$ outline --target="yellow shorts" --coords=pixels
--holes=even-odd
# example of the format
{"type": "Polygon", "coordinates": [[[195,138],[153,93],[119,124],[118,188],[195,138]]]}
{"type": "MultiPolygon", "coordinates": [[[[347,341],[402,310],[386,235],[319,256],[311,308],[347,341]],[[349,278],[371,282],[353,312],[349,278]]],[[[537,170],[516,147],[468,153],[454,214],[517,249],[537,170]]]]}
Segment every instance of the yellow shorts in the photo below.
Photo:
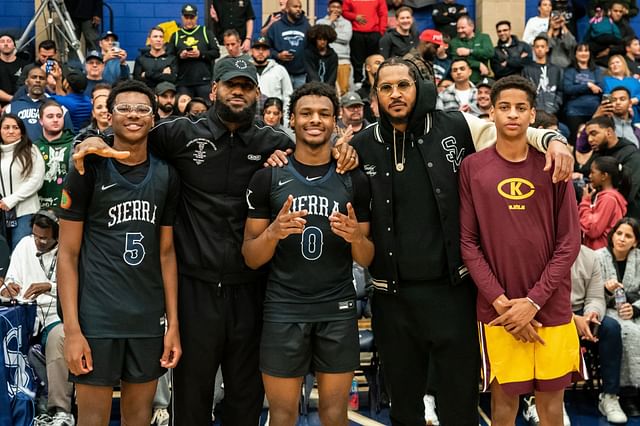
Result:
{"type": "Polygon", "coordinates": [[[478,321],[481,354],[483,391],[487,391],[495,379],[507,393],[514,395],[529,393],[536,391],[555,391],[563,389],[573,382],[587,376],[580,348],[577,330],[573,321],[563,325],[537,328],[538,333],[545,343],[526,343],[517,340],[501,326],[489,326],[478,321]]]}

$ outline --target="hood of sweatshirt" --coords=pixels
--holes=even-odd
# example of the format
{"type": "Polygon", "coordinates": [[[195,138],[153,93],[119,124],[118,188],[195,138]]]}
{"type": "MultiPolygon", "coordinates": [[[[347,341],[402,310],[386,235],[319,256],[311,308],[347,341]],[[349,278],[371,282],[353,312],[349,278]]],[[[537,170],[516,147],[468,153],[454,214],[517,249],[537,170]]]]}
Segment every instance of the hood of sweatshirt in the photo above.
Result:
{"type": "MultiPolygon", "coordinates": [[[[409,123],[406,132],[406,136],[409,136],[409,141],[413,137],[414,139],[427,133],[431,125],[431,114],[435,109],[437,94],[435,86],[432,82],[418,78],[415,85],[416,89],[416,100],[413,110],[410,114],[408,122],[409,123]]],[[[387,114],[383,110],[380,106],[380,118],[379,125],[381,136],[385,142],[390,143],[393,139],[395,130],[387,114]]]]}
{"type": "Polygon", "coordinates": [[[598,199],[611,198],[615,200],[617,204],[621,207],[621,210],[626,211],[627,207],[627,201],[623,195],[619,191],[615,189],[609,189],[601,191],[597,194],[598,199]]]}

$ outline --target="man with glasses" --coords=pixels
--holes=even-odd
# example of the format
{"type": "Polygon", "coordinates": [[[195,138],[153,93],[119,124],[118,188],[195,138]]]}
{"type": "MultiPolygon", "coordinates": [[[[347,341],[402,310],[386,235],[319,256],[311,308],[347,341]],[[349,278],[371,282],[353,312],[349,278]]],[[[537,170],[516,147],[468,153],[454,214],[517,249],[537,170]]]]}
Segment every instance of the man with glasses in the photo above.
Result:
{"type": "Polygon", "coordinates": [[[178,62],[178,71],[176,85],[179,93],[187,93],[192,97],[199,97],[207,99],[209,94],[213,63],[220,55],[217,42],[213,33],[203,26],[197,24],[197,7],[191,4],[185,4],[182,8],[182,27],[172,35],[167,47],[167,54],[176,57],[178,62]]]}
{"type": "MultiPolygon", "coordinates": [[[[443,112],[435,109],[435,88],[432,82],[419,79],[413,66],[401,59],[391,58],[380,65],[374,83],[381,116],[379,122],[366,128],[351,140],[370,179],[372,198],[372,235],[375,242],[375,256],[370,268],[376,294],[373,300],[373,327],[384,368],[385,382],[392,401],[390,417],[394,424],[424,425],[424,391],[435,396],[441,424],[477,425],[478,379],[479,364],[475,310],[475,290],[460,256],[457,174],[464,156],[495,142],[495,128],[493,124],[459,112],[443,112]]],[[[553,139],[562,137],[551,131],[528,129],[528,140],[535,149],[543,150],[548,147],[546,168],[555,160],[555,179],[568,179],[573,168],[571,155],[562,142],[553,139]]]]}
{"type": "Polygon", "coordinates": [[[123,424],[150,425],[152,404],[158,378],[177,364],[181,354],[177,312],[177,268],[173,240],[173,225],[178,204],[179,182],[175,170],[147,151],[147,137],[152,126],[156,103],[153,91],[139,81],[127,81],[116,86],[109,95],[107,105],[111,114],[115,149],[130,152],[116,159],[98,158],[87,165],[84,177],[74,168],[67,176],[61,202],[61,225],[58,273],[59,295],[64,317],[65,346],[64,351],[72,382],[76,385],[79,424],[108,424],[111,412],[112,391],[114,386],[121,386],[121,415],[123,424]]]}

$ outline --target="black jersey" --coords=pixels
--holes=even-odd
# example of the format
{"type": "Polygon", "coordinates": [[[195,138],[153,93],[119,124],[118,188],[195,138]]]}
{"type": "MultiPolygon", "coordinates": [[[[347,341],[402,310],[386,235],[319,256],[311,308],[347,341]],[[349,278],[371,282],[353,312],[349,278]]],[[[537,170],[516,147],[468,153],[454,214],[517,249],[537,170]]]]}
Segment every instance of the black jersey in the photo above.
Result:
{"type": "Polygon", "coordinates": [[[173,221],[164,214],[166,210],[175,212],[179,185],[168,164],[150,155],[148,165],[133,166],[130,171],[134,178],[127,179],[120,173],[111,159],[99,159],[88,164],[87,176],[79,177],[75,168],[68,176],[63,194],[61,219],[84,221],[83,237],[78,265],[79,283],[78,297],[80,325],[85,336],[97,338],[150,337],[164,335],[164,294],[160,258],[160,227],[173,221]],[[91,194],[87,202],[74,204],[74,196],[80,198],[87,192],[91,194]],[[149,167],[142,180],[135,178],[144,167],[149,167]],[[86,191],[86,185],[90,185],[90,190],[86,191]]]}
{"type": "MultiPolygon", "coordinates": [[[[352,174],[340,175],[335,172],[335,162],[331,163],[323,175],[306,177],[297,170],[292,159],[287,166],[258,172],[255,179],[270,172],[270,195],[268,201],[271,221],[275,219],[290,193],[294,198],[291,211],[308,210],[304,233],[291,235],[279,242],[271,262],[264,307],[264,320],[276,322],[302,322],[329,321],[355,318],[355,292],[353,284],[351,245],[331,231],[329,217],[335,210],[347,215],[346,203],[351,202],[358,213],[359,221],[368,221],[368,201],[355,203],[352,174]]],[[[360,194],[369,199],[368,183],[364,175],[357,170],[360,194]]],[[[259,217],[263,214],[253,214],[252,209],[260,211],[265,204],[255,197],[256,206],[252,206],[252,198],[248,196],[250,217],[259,217]]],[[[248,191],[255,190],[259,183],[253,179],[248,191]]]]}

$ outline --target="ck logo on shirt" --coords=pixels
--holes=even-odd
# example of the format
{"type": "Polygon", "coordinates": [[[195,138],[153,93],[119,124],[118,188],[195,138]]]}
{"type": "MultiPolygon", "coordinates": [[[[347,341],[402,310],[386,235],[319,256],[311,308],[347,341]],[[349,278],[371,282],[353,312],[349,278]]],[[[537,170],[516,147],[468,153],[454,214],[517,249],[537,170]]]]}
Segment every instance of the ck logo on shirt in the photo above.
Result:
{"type": "MultiPolygon", "coordinates": [[[[505,199],[513,201],[518,201],[527,199],[533,196],[535,192],[535,186],[529,181],[523,178],[519,178],[507,178],[498,183],[497,188],[498,193],[505,199]]],[[[525,210],[527,206],[520,204],[509,204],[509,210],[525,210]]]]}
{"type": "Polygon", "coordinates": [[[206,147],[209,146],[216,152],[217,148],[215,144],[207,139],[201,138],[197,138],[189,141],[186,145],[188,147],[194,145],[193,161],[198,165],[203,164],[206,159],[207,155],[206,151],[206,147]]]}

